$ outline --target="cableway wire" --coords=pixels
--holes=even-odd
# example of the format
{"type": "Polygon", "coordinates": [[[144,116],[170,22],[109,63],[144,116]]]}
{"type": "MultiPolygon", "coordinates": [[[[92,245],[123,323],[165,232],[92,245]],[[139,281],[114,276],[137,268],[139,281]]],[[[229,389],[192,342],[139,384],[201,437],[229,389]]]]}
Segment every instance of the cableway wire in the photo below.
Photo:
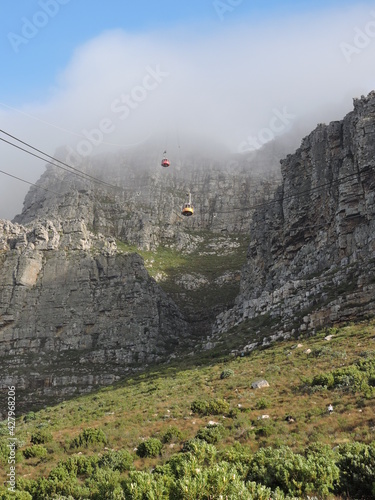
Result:
{"type": "MultiPolygon", "coordinates": [[[[85,180],[90,180],[115,189],[118,190],[125,191],[125,188],[108,183],[88,174],[87,174],[64,162],[55,158],[10,134],[0,129],[0,132],[6,135],[51,159],[55,162],[60,163],[66,167],[53,163],[38,155],[0,137],[0,140],[8,144],[49,164],[62,169],[85,180]]],[[[339,184],[353,177],[360,175],[360,172],[356,172],[342,177],[336,180],[330,181],[310,189],[286,196],[251,205],[246,207],[235,207],[228,211],[215,211],[216,214],[227,213],[231,213],[235,211],[246,211],[253,210],[284,201],[288,199],[294,198],[320,190],[325,187],[339,184]]],[[[50,192],[57,193],[25,180],[3,171],[0,172],[21,181],[50,192]]],[[[133,190],[135,188],[128,188],[129,190],[133,190]]]]}
{"type": "MultiPolygon", "coordinates": [[[[0,140],[8,144],[49,164],[65,171],[83,179],[92,181],[113,189],[124,192],[131,191],[135,188],[128,188],[111,184],[98,178],[84,172],[48,154],[26,142],[0,129],[0,132],[17,141],[31,149],[40,153],[48,158],[52,159],[54,163],[32,152],[25,149],[20,146],[0,137],[0,140]]],[[[142,186],[137,186],[137,188],[148,187],[148,185],[144,185],[142,186]]],[[[39,186],[34,184],[36,188],[39,186]]]]}
{"type": "Polygon", "coordinates": [[[15,179],[27,184],[51,193],[59,196],[62,194],[54,191],[43,187],[26,180],[11,174],[2,170],[0,170],[0,174],[1,173],[15,179]]]}
{"type": "Polygon", "coordinates": [[[42,154],[48,158],[56,162],[60,163],[62,165],[57,165],[45,159],[38,155],[2,138],[0,140],[12,146],[46,162],[47,163],[62,169],[86,180],[90,180],[115,189],[122,189],[117,186],[113,185],[95,177],[85,173],[74,167],[40,150],[10,134],[0,129],[0,132],[8,136],[35,151],[42,154]]]}

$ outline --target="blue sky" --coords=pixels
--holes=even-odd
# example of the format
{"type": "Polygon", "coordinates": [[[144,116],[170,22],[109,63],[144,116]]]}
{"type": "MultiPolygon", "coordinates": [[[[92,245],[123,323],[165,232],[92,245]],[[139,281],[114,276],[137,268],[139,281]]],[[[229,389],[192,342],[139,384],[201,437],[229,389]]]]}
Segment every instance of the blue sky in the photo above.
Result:
{"type": "MultiPolygon", "coordinates": [[[[80,162],[88,155],[123,148],[128,149],[151,138],[156,141],[177,127],[183,140],[193,136],[215,141],[234,153],[251,150],[292,129],[302,134],[310,132],[317,123],[340,119],[352,109],[352,99],[375,89],[375,1],[289,0],[173,0],[3,0],[0,9],[0,55],[2,68],[0,90],[0,128],[52,155],[63,145],[70,153],[70,160],[80,162]]],[[[4,170],[35,183],[45,169],[45,164],[0,142],[0,153],[4,170]]],[[[11,218],[20,211],[28,186],[0,174],[0,218],[11,218]]]]}

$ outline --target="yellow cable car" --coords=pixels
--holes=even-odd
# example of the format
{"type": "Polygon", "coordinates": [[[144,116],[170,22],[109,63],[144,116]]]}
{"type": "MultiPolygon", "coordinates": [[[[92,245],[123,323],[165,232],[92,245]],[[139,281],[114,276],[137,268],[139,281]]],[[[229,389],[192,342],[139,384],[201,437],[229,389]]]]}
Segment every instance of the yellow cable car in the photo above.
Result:
{"type": "Polygon", "coordinates": [[[191,201],[191,192],[187,193],[188,199],[189,201],[182,206],[182,209],[181,214],[185,216],[192,216],[194,213],[194,208],[191,201]]]}

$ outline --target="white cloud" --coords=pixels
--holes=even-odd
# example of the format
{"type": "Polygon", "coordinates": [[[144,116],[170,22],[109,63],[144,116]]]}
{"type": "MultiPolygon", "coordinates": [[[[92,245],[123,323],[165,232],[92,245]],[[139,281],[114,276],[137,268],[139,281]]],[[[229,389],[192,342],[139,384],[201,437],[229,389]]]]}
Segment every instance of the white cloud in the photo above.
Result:
{"type": "MultiPolygon", "coordinates": [[[[82,141],[101,142],[101,147],[111,151],[115,146],[136,143],[164,130],[178,128],[181,141],[188,132],[208,134],[235,151],[250,136],[256,137],[262,129],[268,126],[276,109],[285,109],[312,128],[317,122],[341,119],[352,107],[352,98],[367,93],[374,88],[373,65],[375,50],[375,31],[361,47],[357,47],[349,61],[342,49],[342,44],[356,44],[355,35],[374,20],[370,8],[362,5],[354,8],[326,11],[320,14],[290,17],[271,21],[266,25],[253,24],[250,20],[240,25],[222,23],[215,28],[211,26],[197,35],[196,29],[171,30],[143,35],[128,34],[121,31],[106,32],[77,49],[67,67],[57,78],[45,99],[41,96],[39,103],[25,104],[19,112],[1,106],[0,118],[4,129],[52,155],[59,145],[68,144],[75,150],[82,141]],[[102,140],[93,131],[101,128],[102,140]]],[[[0,143],[3,169],[35,182],[44,168],[43,164],[0,143]]],[[[0,217],[12,217],[21,207],[25,189],[23,185],[2,176],[0,187],[0,217]]],[[[93,147],[93,153],[99,152],[99,147],[93,147]]]]}

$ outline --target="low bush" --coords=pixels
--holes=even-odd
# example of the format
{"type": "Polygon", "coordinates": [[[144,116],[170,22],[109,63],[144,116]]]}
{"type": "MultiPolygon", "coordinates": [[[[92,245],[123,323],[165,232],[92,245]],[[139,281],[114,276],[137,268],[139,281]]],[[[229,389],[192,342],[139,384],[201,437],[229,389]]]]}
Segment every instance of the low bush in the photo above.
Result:
{"type": "Polygon", "coordinates": [[[209,408],[209,403],[206,401],[196,400],[192,402],[191,407],[192,412],[197,414],[206,415],[208,414],[209,408]]]}
{"type": "Polygon", "coordinates": [[[155,438],[150,438],[140,443],[137,448],[137,455],[140,457],[155,457],[161,454],[161,452],[163,445],[161,441],[159,439],[155,438]]]}
{"type": "Polygon", "coordinates": [[[107,440],[106,436],[101,429],[88,428],[83,431],[75,438],[73,440],[70,445],[70,448],[88,447],[89,445],[96,444],[106,444],[107,440]]]}
{"type": "Polygon", "coordinates": [[[355,442],[342,445],[339,447],[338,452],[339,457],[337,463],[340,470],[340,482],[337,492],[350,495],[354,498],[368,498],[375,497],[375,442],[369,445],[361,443],[355,442]]]}
{"type": "Polygon", "coordinates": [[[125,500],[125,495],[121,483],[121,478],[119,470],[103,469],[97,469],[93,475],[86,480],[86,485],[90,491],[90,499],[95,500],[125,500]]]}
{"type": "Polygon", "coordinates": [[[94,456],[90,457],[87,457],[83,455],[73,455],[63,462],[59,462],[58,467],[63,467],[70,474],[77,476],[88,476],[92,475],[94,471],[97,467],[98,458],[94,456]]]}
{"type": "Polygon", "coordinates": [[[76,477],[69,475],[65,469],[58,467],[52,471],[48,477],[42,477],[37,480],[26,480],[22,478],[17,481],[17,490],[22,490],[28,492],[33,499],[47,500],[52,499],[61,499],[65,498],[69,499],[78,498],[91,498],[89,489],[79,484],[76,477]]]}
{"type": "Polygon", "coordinates": [[[234,375],[234,371],[230,369],[225,369],[221,372],[220,379],[224,379],[232,377],[234,375]]]}
{"type": "Polygon", "coordinates": [[[52,433],[46,429],[40,429],[31,435],[31,440],[30,438],[31,443],[36,445],[39,444],[44,444],[52,441],[53,439],[52,433]]]}
{"type": "Polygon", "coordinates": [[[122,482],[122,487],[125,495],[124,498],[135,499],[155,499],[166,500],[170,498],[177,498],[171,495],[174,484],[173,478],[168,475],[151,474],[143,471],[135,471],[130,473],[128,477],[122,482]]]}
{"type": "Polygon", "coordinates": [[[37,418],[35,413],[32,411],[31,411],[27,413],[23,418],[25,422],[28,422],[36,419],[37,418]]]}
{"type": "Polygon", "coordinates": [[[340,389],[351,393],[362,392],[367,398],[371,398],[375,396],[374,379],[375,381],[375,361],[372,359],[361,359],[354,364],[334,370],[330,372],[316,375],[309,384],[313,390],[315,388],[340,389]]]}
{"type": "Polygon", "coordinates": [[[126,450],[121,450],[117,451],[109,451],[104,454],[98,461],[98,468],[108,468],[114,470],[118,470],[119,472],[128,471],[133,468],[133,458],[131,454],[126,450]]]}
{"type": "MultiPolygon", "coordinates": [[[[217,454],[217,450],[215,446],[206,442],[206,441],[196,438],[194,438],[189,440],[184,443],[182,451],[189,456],[189,454],[197,459],[199,463],[203,464],[210,464],[214,463],[217,454]]],[[[173,463],[173,458],[167,463],[173,463]]]]}
{"type": "Polygon", "coordinates": [[[258,409],[260,410],[268,408],[270,404],[268,400],[265,398],[261,398],[256,402],[255,406],[257,410],[258,409]]]}
{"type": "Polygon", "coordinates": [[[225,429],[222,425],[209,425],[199,430],[196,436],[196,438],[203,440],[210,444],[215,444],[224,437],[224,433],[225,429]]]}
{"type": "Polygon", "coordinates": [[[174,441],[181,441],[182,439],[182,432],[175,426],[170,426],[162,435],[162,439],[161,439],[163,443],[170,443],[174,441]]]}
{"type": "Polygon", "coordinates": [[[339,470],[334,460],[332,453],[328,452],[328,449],[320,450],[316,448],[306,452],[305,456],[294,452],[288,447],[284,446],[278,449],[266,448],[262,448],[254,454],[250,463],[247,480],[257,482],[273,489],[277,487],[281,489],[285,494],[303,497],[311,493],[326,496],[334,490],[335,485],[339,478],[339,470]]]}
{"type": "MultiPolygon", "coordinates": [[[[28,492],[22,491],[14,491],[16,492],[12,493],[11,499],[14,500],[32,500],[32,496],[28,492]]],[[[0,500],[10,500],[8,488],[3,490],[0,490],[0,500]]]]}
{"type": "Polygon", "coordinates": [[[27,448],[23,450],[23,454],[26,459],[37,457],[40,458],[45,458],[47,455],[47,449],[43,446],[38,444],[27,448]]]}
{"type": "Polygon", "coordinates": [[[230,406],[228,402],[223,399],[218,398],[210,401],[198,400],[194,401],[191,405],[191,410],[195,413],[203,415],[211,415],[226,414],[229,412],[230,406]]]}
{"type": "Polygon", "coordinates": [[[9,456],[9,449],[7,443],[8,442],[2,441],[0,443],[0,463],[7,463],[9,456]]]}
{"type": "Polygon", "coordinates": [[[319,386],[327,388],[329,388],[333,387],[334,383],[334,377],[332,373],[325,373],[321,374],[315,375],[312,381],[312,386],[319,386]]]}

